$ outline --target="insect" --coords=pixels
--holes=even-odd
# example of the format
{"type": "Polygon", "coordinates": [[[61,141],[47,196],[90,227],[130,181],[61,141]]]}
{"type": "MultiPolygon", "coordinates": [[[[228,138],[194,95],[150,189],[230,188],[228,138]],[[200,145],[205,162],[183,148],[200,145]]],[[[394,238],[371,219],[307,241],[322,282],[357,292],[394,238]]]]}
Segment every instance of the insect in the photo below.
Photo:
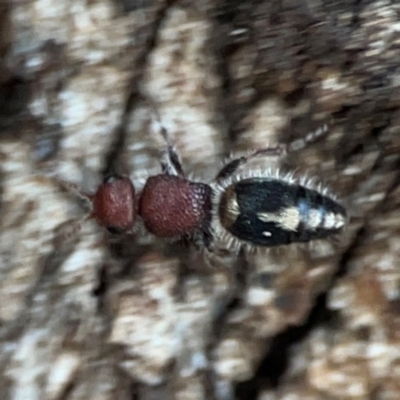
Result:
{"type": "MultiPolygon", "coordinates": [[[[134,185],[128,177],[114,176],[106,178],[93,195],[81,193],[92,202],[92,211],[87,218],[94,218],[99,224],[113,233],[122,233],[132,231],[139,216],[148,231],[160,238],[187,237],[204,246],[212,252],[215,239],[221,240],[229,247],[251,246],[272,247],[327,238],[340,232],[347,222],[346,210],[327,190],[315,187],[305,179],[298,181],[291,175],[283,175],[276,169],[263,169],[255,170],[247,167],[250,160],[263,157],[281,157],[296,145],[279,145],[255,151],[247,156],[232,159],[221,169],[211,183],[196,182],[186,178],[179,156],[169,141],[166,129],[159,123],[158,129],[166,145],[164,153],[160,161],[162,173],[148,178],[141,192],[137,194],[134,185]]],[[[327,131],[327,125],[308,135],[304,142],[311,142],[327,131]]]]}

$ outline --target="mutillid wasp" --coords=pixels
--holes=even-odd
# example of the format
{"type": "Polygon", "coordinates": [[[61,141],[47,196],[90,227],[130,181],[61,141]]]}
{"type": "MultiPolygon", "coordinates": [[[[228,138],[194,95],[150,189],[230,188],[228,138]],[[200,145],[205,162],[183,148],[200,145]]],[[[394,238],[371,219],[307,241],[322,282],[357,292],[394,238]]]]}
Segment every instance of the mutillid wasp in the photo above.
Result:
{"type": "MultiPolygon", "coordinates": [[[[290,151],[294,145],[279,145],[254,151],[248,155],[229,160],[210,183],[194,181],[186,177],[179,157],[171,143],[166,130],[158,120],[153,119],[153,124],[162,136],[165,144],[165,149],[161,158],[161,173],[148,178],[141,191],[137,193],[133,183],[128,177],[114,175],[106,178],[94,194],[80,193],[92,202],[92,210],[87,218],[93,218],[101,225],[113,233],[122,233],[132,231],[139,216],[148,232],[162,238],[185,237],[203,245],[212,251],[215,238],[230,247],[238,248],[243,245],[247,246],[272,247],[327,238],[340,232],[347,222],[346,210],[328,190],[312,185],[307,178],[295,179],[292,174],[283,174],[276,168],[260,168],[256,169],[248,167],[250,161],[257,158],[279,157],[290,151]]],[[[329,128],[326,124],[303,138],[304,145],[324,135],[329,128]]]]}

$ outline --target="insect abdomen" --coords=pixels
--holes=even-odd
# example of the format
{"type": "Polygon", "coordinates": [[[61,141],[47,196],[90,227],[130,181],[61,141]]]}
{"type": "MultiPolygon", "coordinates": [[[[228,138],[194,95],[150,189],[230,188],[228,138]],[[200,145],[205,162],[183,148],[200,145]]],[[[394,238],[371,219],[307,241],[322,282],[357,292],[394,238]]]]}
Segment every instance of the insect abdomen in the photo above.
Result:
{"type": "Polygon", "coordinates": [[[259,246],[277,246],[297,242],[307,242],[312,240],[325,238],[339,232],[346,222],[346,211],[342,206],[329,196],[303,186],[277,179],[261,178],[249,178],[233,184],[222,194],[219,206],[219,216],[222,226],[231,234],[240,240],[259,246]]]}

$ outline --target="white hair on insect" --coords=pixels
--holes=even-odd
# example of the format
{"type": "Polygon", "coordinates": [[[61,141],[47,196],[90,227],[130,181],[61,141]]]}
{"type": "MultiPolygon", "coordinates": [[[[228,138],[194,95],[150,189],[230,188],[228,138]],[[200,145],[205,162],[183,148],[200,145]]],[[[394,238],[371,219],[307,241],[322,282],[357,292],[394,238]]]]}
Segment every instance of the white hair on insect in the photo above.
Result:
{"type": "MultiPolygon", "coordinates": [[[[314,178],[311,178],[307,175],[303,174],[296,176],[295,172],[283,172],[280,167],[254,168],[251,167],[246,163],[241,166],[231,175],[220,181],[211,183],[210,185],[213,191],[212,200],[212,210],[211,231],[216,240],[222,242],[225,246],[233,251],[237,251],[243,246],[247,251],[251,251],[258,247],[239,239],[228,231],[222,224],[220,218],[219,209],[222,197],[228,188],[233,186],[247,179],[259,179],[275,181],[281,181],[287,184],[301,186],[308,190],[312,190],[319,193],[323,196],[328,197],[334,201],[337,201],[337,197],[325,186],[314,178]]],[[[296,214],[298,218],[296,220],[294,210],[286,210],[287,213],[281,216],[276,216],[276,221],[280,221],[284,223],[286,228],[293,229],[295,224],[300,222],[299,213],[296,214]]],[[[341,228],[346,222],[344,215],[340,218],[332,213],[328,215],[325,229],[341,228]]],[[[310,229],[315,228],[317,223],[321,216],[317,216],[311,213],[310,220],[307,224],[310,229]]],[[[262,232],[266,236],[271,235],[271,232],[262,232]]]]}

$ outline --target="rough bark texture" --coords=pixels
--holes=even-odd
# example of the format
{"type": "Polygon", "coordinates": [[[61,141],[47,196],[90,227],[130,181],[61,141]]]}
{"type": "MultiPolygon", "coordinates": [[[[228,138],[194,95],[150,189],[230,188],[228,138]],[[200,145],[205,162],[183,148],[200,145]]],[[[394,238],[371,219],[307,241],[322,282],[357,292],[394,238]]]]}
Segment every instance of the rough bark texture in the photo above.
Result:
{"type": "Polygon", "coordinates": [[[135,399],[207,400],[338,399],[400,399],[400,223],[399,215],[400,117],[400,6],[391,1],[327,0],[198,0],[194,1],[134,0],[24,0],[0,3],[0,398],[20,400],[135,399]],[[347,205],[352,219],[340,242],[269,252],[243,253],[215,260],[213,269],[194,246],[160,241],[142,231],[129,236],[113,237],[90,220],[75,229],[88,207],[60,188],[51,177],[58,176],[90,192],[109,171],[129,174],[139,191],[145,177],[159,172],[158,156],[162,143],[152,132],[149,103],[143,100],[143,92],[157,104],[157,110],[183,160],[186,169],[207,182],[212,181],[223,159],[232,151],[239,152],[302,138],[322,122],[332,121],[328,137],[291,155],[284,166],[323,180],[347,205]]]}

